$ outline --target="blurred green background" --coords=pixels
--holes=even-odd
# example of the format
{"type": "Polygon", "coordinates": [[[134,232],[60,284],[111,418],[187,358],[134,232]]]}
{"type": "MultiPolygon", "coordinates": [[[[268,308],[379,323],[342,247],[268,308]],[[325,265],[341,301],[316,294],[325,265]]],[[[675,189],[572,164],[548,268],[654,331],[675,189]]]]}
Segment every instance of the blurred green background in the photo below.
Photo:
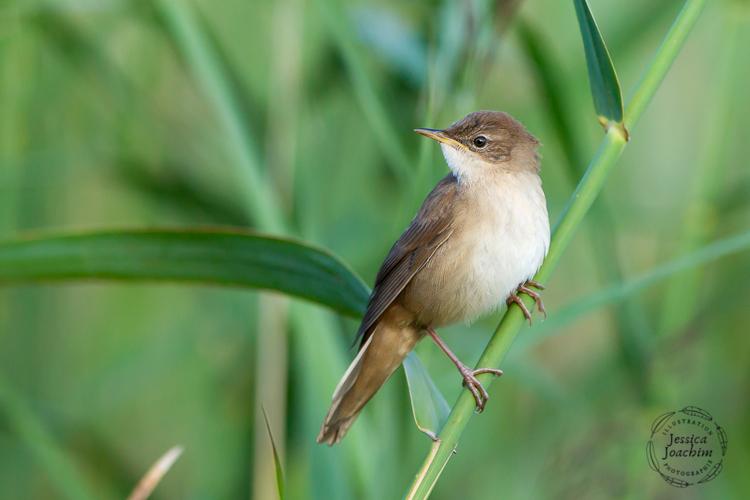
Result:
{"type": "MultiPolygon", "coordinates": [[[[505,109],[523,122],[543,142],[543,178],[552,220],[556,219],[602,136],[593,110],[573,3],[553,0],[432,2],[313,0],[244,1],[236,0],[38,0],[0,5],[0,235],[7,240],[29,232],[145,227],[242,226],[297,236],[333,251],[371,284],[380,262],[429,189],[447,170],[436,146],[410,132],[415,126],[442,127],[476,109],[505,109]]],[[[715,259],[593,308],[605,288],[652,274],[655,267],[750,229],[750,64],[750,14],[747,2],[714,0],[710,4],[638,128],[613,176],[545,292],[549,320],[521,333],[483,415],[472,419],[432,498],[747,498],[750,493],[750,344],[746,316],[750,303],[750,251],[715,259]],[[709,484],[680,491],[649,469],[645,451],[652,421],[661,413],[694,404],[711,412],[726,430],[730,444],[723,473],[709,484]]],[[[289,498],[400,498],[431,445],[415,428],[401,369],[371,402],[341,445],[329,449],[314,442],[335,385],[354,353],[350,346],[358,323],[321,308],[268,293],[181,285],[100,283],[2,287],[0,300],[0,498],[123,498],[158,456],[177,443],[186,450],[155,492],[154,498],[276,498],[272,452],[260,411],[263,406],[283,458],[289,498]]],[[[682,4],[674,0],[590,0],[627,96],[682,4]]],[[[501,312],[474,324],[446,328],[445,339],[465,361],[476,361],[501,312]]],[[[417,351],[450,404],[461,389],[457,372],[434,346],[425,341],[417,351]]]]}

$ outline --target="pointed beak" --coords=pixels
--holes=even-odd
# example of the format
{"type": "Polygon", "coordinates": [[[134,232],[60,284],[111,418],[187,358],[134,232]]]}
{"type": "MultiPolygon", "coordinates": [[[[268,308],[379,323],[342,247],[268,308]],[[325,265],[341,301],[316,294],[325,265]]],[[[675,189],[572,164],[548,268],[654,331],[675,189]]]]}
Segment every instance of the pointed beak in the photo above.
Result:
{"type": "Polygon", "coordinates": [[[418,128],[413,130],[419,134],[444,144],[450,145],[457,148],[461,149],[465,149],[464,145],[449,136],[442,130],[433,129],[425,128],[418,128]]]}

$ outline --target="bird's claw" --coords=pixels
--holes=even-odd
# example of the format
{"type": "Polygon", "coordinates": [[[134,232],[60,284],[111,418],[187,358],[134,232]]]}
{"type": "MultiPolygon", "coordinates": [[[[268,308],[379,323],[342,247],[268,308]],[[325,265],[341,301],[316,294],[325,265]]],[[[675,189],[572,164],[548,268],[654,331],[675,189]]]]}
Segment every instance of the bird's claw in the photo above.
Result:
{"type": "Polygon", "coordinates": [[[545,288],[543,285],[538,282],[534,280],[528,280],[525,282],[525,286],[530,286],[539,290],[544,290],[545,288]]]}
{"type": "Polygon", "coordinates": [[[506,301],[506,305],[509,306],[514,303],[518,305],[531,326],[532,324],[531,313],[519,296],[522,293],[526,294],[533,298],[539,312],[543,314],[545,319],[547,318],[547,314],[543,302],[539,293],[531,289],[530,287],[536,288],[539,290],[543,290],[544,286],[533,280],[528,280],[519,286],[514,293],[511,294],[506,301]]]}
{"type": "Polygon", "coordinates": [[[500,376],[503,374],[502,370],[487,368],[483,368],[472,370],[465,366],[463,366],[460,370],[463,380],[463,384],[472,394],[475,400],[477,413],[481,413],[484,409],[489,397],[488,393],[476,376],[481,374],[490,373],[496,376],[500,376]]]}

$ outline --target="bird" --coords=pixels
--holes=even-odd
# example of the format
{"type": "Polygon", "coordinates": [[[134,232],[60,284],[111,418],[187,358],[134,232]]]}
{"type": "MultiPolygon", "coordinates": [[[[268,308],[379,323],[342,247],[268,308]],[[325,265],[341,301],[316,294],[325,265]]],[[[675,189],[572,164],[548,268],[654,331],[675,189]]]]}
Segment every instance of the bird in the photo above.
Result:
{"type": "Polygon", "coordinates": [[[334,391],[331,404],[316,441],[332,445],[341,441],[362,409],[423,337],[429,336],[456,366],[466,387],[474,396],[477,412],[483,411],[489,395],[476,376],[480,374],[502,375],[502,370],[491,368],[472,369],[460,361],[438,334],[436,328],[460,322],[469,322],[506,304],[519,306],[529,323],[532,315],[518,295],[526,294],[532,297],[538,310],[546,315],[540,292],[544,287],[532,279],[546,256],[550,241],[549,217],[540,174],[539,141],[518,121],[507,113],[498,111],[476,111],[444,129],[416,128],[414,132],[438,142],[450,171],[428,195],[408,227],[391,248],[377,274],[365,314],[358,330],[359,350],[334,391]]]}

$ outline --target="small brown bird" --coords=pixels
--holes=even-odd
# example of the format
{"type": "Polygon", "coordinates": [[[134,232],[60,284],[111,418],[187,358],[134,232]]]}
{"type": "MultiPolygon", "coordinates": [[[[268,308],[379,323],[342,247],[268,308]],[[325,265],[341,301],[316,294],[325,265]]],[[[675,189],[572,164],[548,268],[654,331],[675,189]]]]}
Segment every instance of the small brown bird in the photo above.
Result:
{"type": "Polygon", "coordinates": [[[391,249],[380,269],[359,332],[361,343],[358,354],[335,389],[332,404],[316,441],[333,445],[341,440],[363,407],[390,376],[422,337],[428,334],[455,364],[475,399],[478,411],[482,411],[489,395],[475,376],[482,373],[503,374],[500,370],[488,368],[473,370],[462,363],[435,332],[433,328],[461,321],[470,321],[497,308],[505,300],[508,305],[516,303],[530,322],[530,314],[517,294],[525,293],[533,297],[541,313],[545,311],[539,295],[529,287],[543,288],[531,280],[546,255],[550,240],[549,220],[539,172],[538,141],[515,119],[503,112],[480,111],[472,113],[444,130],[414,129],[417,133],[438,141],[451,173],[441,180],[428,196],[408,228],[391,249]]]}

